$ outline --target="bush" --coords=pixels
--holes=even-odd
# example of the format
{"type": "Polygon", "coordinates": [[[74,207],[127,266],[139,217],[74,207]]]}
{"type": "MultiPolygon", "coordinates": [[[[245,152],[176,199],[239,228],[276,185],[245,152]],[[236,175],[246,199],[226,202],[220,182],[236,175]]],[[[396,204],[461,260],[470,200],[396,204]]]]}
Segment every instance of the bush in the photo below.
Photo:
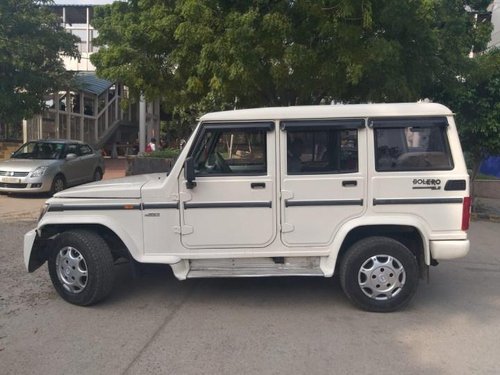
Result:
{"type": "Polygon", "coordinates": [[[167,149],[159,150],[149,153],[144,153],[143,155],[144,157],[159,158],[171,158],[176,159],[180,153],[182,151],[181,150],[173,148],[165,148],[167,149]]]}

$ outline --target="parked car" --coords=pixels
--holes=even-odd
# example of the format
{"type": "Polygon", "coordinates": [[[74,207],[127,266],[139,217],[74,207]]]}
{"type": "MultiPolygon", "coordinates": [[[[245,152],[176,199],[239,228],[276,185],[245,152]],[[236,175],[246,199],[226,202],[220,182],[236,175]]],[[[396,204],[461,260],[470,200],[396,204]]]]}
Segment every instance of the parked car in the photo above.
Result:
{"type": "Polygon", "coordinates": [[[53,194],[63,190],[68,187],[93,181],[101,180],[105,170],[103,158],[88,145],[79,141],[67,140],[39,140],[25,143],[13,154],[10,159],[0,162],[0,192],[31,193],[49,192],[53,194]]]}
{"type": "Polygon", "coordinates": [[[370,311],[388,312],[404,307],[415,293],[418,283],[438,261],[462,257],[468,253],[470,245],[467,236],[470,214],[469,180],[452,111],[437,103],[400,103],[251,109],[212,113],[204,115],[169,174],[142,175],[91,184],[66,190],[47,201],[36,228],[24,235],[24,256],[26,267],[31,273],[47,260],[50,277],[56,290],[68,302],[79,305],[93,304],[104,298],[112,290],[114,262],[125,257],[136,263],[169,263],[177,279],[219,277],[310,276],[329,277],[336,274],[347,297],[357,306],[370,311]]]}

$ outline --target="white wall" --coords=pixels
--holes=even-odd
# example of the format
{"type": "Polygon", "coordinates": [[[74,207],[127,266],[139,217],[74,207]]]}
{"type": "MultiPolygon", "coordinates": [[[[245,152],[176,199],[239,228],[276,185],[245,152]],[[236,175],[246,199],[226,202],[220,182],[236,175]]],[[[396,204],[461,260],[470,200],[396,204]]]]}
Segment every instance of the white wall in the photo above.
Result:
{"type": "Polygon", "coordinates": [[[491,6],[492,15],[492,19],[491,20],[494,28],[492,32],[492,38],[489,44],[488,43],[488,47],[495,47],[500,48],[500,0],[494,0],[491,6]]]}

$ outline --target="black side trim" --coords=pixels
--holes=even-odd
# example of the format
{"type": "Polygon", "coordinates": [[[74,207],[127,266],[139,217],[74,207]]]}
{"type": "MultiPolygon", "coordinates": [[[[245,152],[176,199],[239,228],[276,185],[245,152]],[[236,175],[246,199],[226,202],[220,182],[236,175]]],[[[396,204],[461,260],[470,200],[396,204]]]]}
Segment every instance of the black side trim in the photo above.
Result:
{"type": "Polygon", "coordinates": [[[373,205],[390,205],[411,204],[441,204],[462,203],[464,198],[418,198],[414,199],[373,199],[373,205]]]}
{"type": "Polygon", "coordinates": [[[341,119],[337,120],[301,120],[281,121],[281,130],[307,130],[327,128],[344,129],[356,129],[365,127],[365,119],[341,119]]]}
{"type": "Polygon", "coordinates": [[[358,205],[363,206],[363,198],[358,200],[285,200],[285,207],[294,207],[315,206],[345,206],[358,205]]]}
{"type": "Polygon", "coordinates": [[[422,128],[431,127],[448,127],[448,122],[446,117],[390,117],[388,118],[370,118],[368,122],[370,128],[395,128],[418,127],[422,128]]]}
{"type": "Polygon", "coordinates": [[[444,190],[447,191],[465,191],[466,189],[466,180],[448,180],[445,185],[444,190]]]}
{"type": "Polygon", "coordinates": [[[170,203],[144,203],[143,205],[143,209],[179,209],[179,202],[174,202],[170,203]]]}
{"type": "Polygon", "coordinates": [[[263,201],[257,201],[255,202],[219,202],[215,203],[205,202],[196,203],[184,202],[184,209],[205,208],[257,208],[261,207],[272,208],[272,202],[268,201],[269,202],[263,201]]]}
{"type": "Polygon", "coordinates": [[[203,123],[202,125],[203,129],[211,130],[214,129],[219,129],[223,130],[230,129],[246,129],[265,130],[270,131],[274,129],[274,122],[227,122],[229,123],[221,122],[215,123],[203,123]]]}
{"type": "Polygon", "coordinates": [[[48,211],[51,212],[74,211],[78,211],[101,210],[141,210],[141,204],[127,204],[119,204],[95,205],[53,205],[49,206],[48,211]]]}
{"type": "Polygon", "coordinates": [[[49,205],[48,210],[46,211],[51,212],[60,212],[64,211],[64,206],[62,204],[58,204],[56,205],[49,205]]]}

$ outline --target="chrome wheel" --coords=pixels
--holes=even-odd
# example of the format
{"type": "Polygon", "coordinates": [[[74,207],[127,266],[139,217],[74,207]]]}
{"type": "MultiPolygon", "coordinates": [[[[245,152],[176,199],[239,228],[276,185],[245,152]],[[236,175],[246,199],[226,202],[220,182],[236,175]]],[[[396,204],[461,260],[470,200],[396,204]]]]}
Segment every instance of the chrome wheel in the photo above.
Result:
{"type": "Polygon", "coordinates": [[[86,261],[80,252],[74,247],[67,246],[61,249],[56,256],[56,269],[58,278],[61,284],[68,292],[77,294],[83,291],[87,285],[88,277],[88,270],[86,261]]]}
{"type": "Polygon", "coordinates": [[[399,294],[406,282],[406,273],[404,267],[398,259],[388,255],[375,255],[366,260],[359,269],[358,276],[358,282],[359,286],[365,295],[374,300],[387,300],[392,298],[399,294]]]}

